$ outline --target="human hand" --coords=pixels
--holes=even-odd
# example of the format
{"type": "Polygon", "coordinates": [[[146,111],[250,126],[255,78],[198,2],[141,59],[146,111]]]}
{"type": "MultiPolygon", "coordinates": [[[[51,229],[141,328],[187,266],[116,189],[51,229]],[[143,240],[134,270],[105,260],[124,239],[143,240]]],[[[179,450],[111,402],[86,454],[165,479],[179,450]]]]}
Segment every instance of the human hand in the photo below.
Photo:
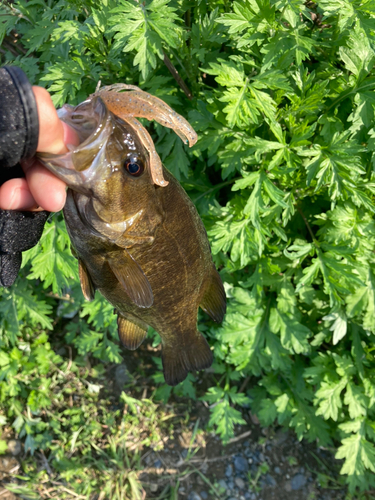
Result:
{"type": "MultiPolygon", "coordinates": [[[[0,208],[6,210],[36,210],[40,209],[56,212],[62,209],[65,203],[66,195],[66,184],[49,172],[35,157],[21,163],[26,177],[8,180],[0,188],[0,208]]],[[[61,154],[68,151],[66,144],[78,145],[79,141],[75,131],[59,119],[48,91],[41,87],[33,86],[33,92],[36,99],[39,121],[39,137],[37,151],[54,154],[61,154]]]]}

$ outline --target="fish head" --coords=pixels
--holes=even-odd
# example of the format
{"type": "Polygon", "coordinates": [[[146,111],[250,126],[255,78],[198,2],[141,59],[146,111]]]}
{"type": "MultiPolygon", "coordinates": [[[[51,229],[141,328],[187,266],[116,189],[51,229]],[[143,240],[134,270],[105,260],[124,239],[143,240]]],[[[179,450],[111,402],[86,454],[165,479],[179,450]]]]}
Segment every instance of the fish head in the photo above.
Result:
{"type": "Polygon", "coordinates": [[[109,111],[100,97],[96,95],[75,107],[66,105],[58,112],[60,119],[73,128],[79,136],[80,146],[70,147],[70,151],[62,155],[52,155],[40,154],[39,157],[44,165],[78,194],[77,199],[81,199],[80,205],[84,205],[82,198],[90,201],[90,210],[94,210],[96,216],[107,223],[118,222],[129,219],[148,210],[150,218],[150,209],[154,209],[157,202],[156,188],[151,177],[148,153],[138,138],[136,130],[129,124],[109,111]]]}

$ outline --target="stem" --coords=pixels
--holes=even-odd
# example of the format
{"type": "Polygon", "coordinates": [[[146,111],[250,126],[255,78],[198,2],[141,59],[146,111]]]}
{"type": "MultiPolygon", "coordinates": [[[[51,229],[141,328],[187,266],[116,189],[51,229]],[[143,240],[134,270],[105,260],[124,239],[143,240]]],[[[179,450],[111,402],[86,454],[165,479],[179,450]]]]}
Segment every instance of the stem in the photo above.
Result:
{"type": "Polygon", "coordinates": [[[21,38],[19,38],[19,36],[16,32],[12,31],[10,35],[6,37],[5,37],[4,41],[5,41],[10,45],[16,50],[20,51],[20,52],[25,55],[28,53],[27,52],[23,47],[21,43],[17,43],[17,42],[21,42],[21,38]],[[14,38],[13,41],[11,36],[15,37],[14,38]]]}
{"type": "Polygon", "coordinates": [[[310,234],[312,239],[315,244],[317,241],[311,228],[311,227],[304,214],[298,205],[297,204],[297,209],[298,211],[302,217],[310,234]]]}
{"type": "Polygon", "coordinates": [[[188,28],[192,27],[191,26],[191,11],[192,10],[188,9],[185,14],[185,23],[188,28]]]}
{"type": "Polygon", "coordinates": [[[364,90],[369,90],[375,87],[375,79],[370,79],[372,80],[360,86],[348,89],[346,91],[342,92],[340,96],[326,109],[325,113],[327,114],[331,109],[337,107],[338,103],[352,94],[355,94],[364,90]]]}
{"type": "Polygon", "coordinates": [[[21,54],[18,52],[16,50],[12,45],[8,43],[4,40],[2,45],[3,45],[4,49],[5,48],[10,52],[16,57],[20,56],[21,54]]]}
{"type": "Polygon", "coordinates": [[[163,50],[164,56],[164,63],[185,94],[189,100],[192,100],[192,94],[190,90],[182,78],[179,74],[177,70],[165,52],[163,50]]]}
{"type": "Polygon", "coordinates": [[[185,72],[189,80],[191,78],[191,74],[190,76],[189,73],[181,60],[177,55],[172,49],[173,48],[169,47],[170,52],[177,61],[181,67],[185,72]]]}
{"type": "Polygon", "coordinates": [[[272,297],[269,297],[264,315],[264,319],[257,333],[256,332],[256,337],[254,343],[253,349],[253,353],[250,358],[249,360],[249,364],[250,362],[255,353],[258,348],[258,345],[265,327],[268,321],[269,317],[270,308],[272,297]]]}
{"type": "Polygon", "coordinates": [[[17,325],[17,333],[19,336],[20,332],[18,318],[17,309],[15,303],[15,297],[13,291],[11,292],[12,304],[12,308],[15,320],[15,324],[17,325]]]}

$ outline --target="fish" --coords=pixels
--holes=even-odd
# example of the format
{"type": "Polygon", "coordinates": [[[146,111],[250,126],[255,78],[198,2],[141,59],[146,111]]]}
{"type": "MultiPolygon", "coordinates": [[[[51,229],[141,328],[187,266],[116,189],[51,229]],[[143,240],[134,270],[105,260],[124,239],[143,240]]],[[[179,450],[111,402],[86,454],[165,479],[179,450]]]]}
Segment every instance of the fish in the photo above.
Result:
{"type": "Polygon", "coordinates": [[[154,120],[175,131],[186,144],[193,145],[198,137],[190,124],[163,101],[131,85],[118,84],[101,88],[77,106],[65,105],[59,112],[59,117],[78,132],[80,146],[69,146],[70,151],[62,155],[39,154],[39,158],[46,167],[68,185],[67,199],[63,212],[74,255],[78,260],[79,277],[84,298],[93,301],[97,289],[113,306],[117,317],[119,339],[125,348],[135,350],[143,343],[150,325],[161,336],[163,372],[166,384],[174,386],[183,381],[189,372],[209,368],[213,361],[212,351],[207,341],[197,327],[197,315],[199,306],[216,322],[222,322],[226,309],[226,297],[222,281],[213,261],[206,231],[194,205],[180,184],[163,165],[148,131],[136,118],[154,120]]]}

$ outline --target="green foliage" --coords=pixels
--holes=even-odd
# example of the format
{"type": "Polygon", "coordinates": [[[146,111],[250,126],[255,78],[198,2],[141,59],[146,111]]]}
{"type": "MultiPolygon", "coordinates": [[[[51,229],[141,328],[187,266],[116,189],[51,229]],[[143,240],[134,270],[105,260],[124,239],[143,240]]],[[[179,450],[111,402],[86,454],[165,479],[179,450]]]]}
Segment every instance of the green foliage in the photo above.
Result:
{"type": "MultiPolygon", "coordinates": [[[[17,1],[7,4],[1,20],[2,62],[21,65],[32,81],[48,87],[56,105],[80,102],[95,90],[98,79],[104,84],[120,82],[136,84],[167,101],[190,120],[200,139],[191,151],[167,130],[153,124],[149,127],[164,163],[182,182],[204,218],[216,263],[227,286],[228,312],[223,325],[215,325],[202,314],[200,324],[214,348],[216,362],[204,399],[211,408],[210,424],[227,442],[243,419],[239,408],[250,405],[264,426],[275,422],[293,428],[299,437],[325,444],[335,444],[351,492],[374,488],[375,389],[373,345],[375,338],[375,227],[374,223],[375,201],[375,112],[375,16],[373,3],[345,0],[310,3],[266,0],[211,1],[151,1],[41,0],[37,2],[17,1]],[[164,64],[166,54],[194,96],[189,101],[164,64]],[[245,395],[242,382],[245,377],[252,389],[245,395]],[[14,33],[18,34],[21,43],[11,45],[14,33]]],[[[65,342],[72,345],[80,363],[90,353],[104,362],[121,362],[111,308],[98,296],[92,304],[84,304],[76,282],[77,275],[60,218],[56,216],[47,226],[42,242],[26,256],[21,277],[13,288],[1,291],[0,351],[1,401],[7,401],[5,413],[17,430],[32,436],[28,448],[43,447],[48,439],[45,421],[21,413],[25,400],[32,409],[48,407],[51,390],[47,384],[60,362],[43,336],[39,344],[29,340],[29,329],[52,329],[56,318],[73,317],[66,331],[65,342]],[[42,363],[35,373],[32,360],[37,358],[42,363]]],[[[155,375],[159,400],[167,400],[171,395],[195,397],[193,375],[182,388],[167,389],[161,375],[155,375]]]]}
{"type": "Polygon", "coordinates": [[[163,47],[178,48],[180,44],[180,38],[182,34],[182,29],[178,26],[179,16],[175,13],[176,9],[168,5],[169,0],[154,0],[141,3],[134,0],[127,1],[121,0],[119,6],[109,12],[117,15],[108,18],[108,24],[113,26],[111,33],[116,33],[114,37],[115,42],[113,50],[120,49],[126,52],[135,52],[135,56],[133,61],[133,65],[138,67],[145,79],[150,74],[151,70],[156,68],[157,62],[156,56],[163,60],[163,47]]]}
{"type": "Polygon", "coordinates": [[[224,389],[217,387],[211,387],[202,399],[214,405],[210,420],[208,425],[215,426],[224,443],[228,442],[234,433],[234,426],[236,425],[246,424],[246,422],[239,411],[232,407],[231,404],[243,405],[249,403],[249,399],[243,394],[237,394],[237,387],[229,387],[228,382],[224,389]]]}

